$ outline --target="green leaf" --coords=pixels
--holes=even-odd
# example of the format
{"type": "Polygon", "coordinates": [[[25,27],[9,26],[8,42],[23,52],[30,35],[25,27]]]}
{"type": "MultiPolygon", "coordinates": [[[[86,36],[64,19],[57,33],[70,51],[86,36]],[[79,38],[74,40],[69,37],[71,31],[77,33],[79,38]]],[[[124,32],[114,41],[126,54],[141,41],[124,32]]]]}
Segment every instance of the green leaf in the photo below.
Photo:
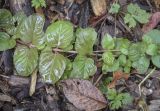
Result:
{"type": "Polygon", "coordinates": [[[9,38],[11,37],[6,33],[4,32],[0,32],[0,51],[4,51],[8,49],[10,49],[14,47],[15,47],[16,43],[16,42],[13,38],[9,38]]]}
{"type": "MultiPolygon", "coordinates": [[[[12,24],[12,25],[6,29],[7,33],[11,35],[15,35],[16,34],[17,26],[22,23],[22,21],[26,18],[28,17],[23,13],[25,12],[18,12],[11,18],[12,24]]],[[[15,38],[16,38],[16,37],[15,36],[15,38]]]]}
{"type": "Polygon", "coordinates": [[[107,99],[112,100],[114,100],[117,95],[117,93],[115,89],[108,89],[107,94],[107,99]]]}
{"type": "Polygon", "coordinates": [[[113,52],[105,52],[104,54],[103,52],[102,58],[104,62],[105,63],[109,65],[112,65],[114,62],[115,58],[112,53],[113,52]]]}
{"type": "Polygon", "coordinates": [[[104,73],[109,72],[113,72],[119,70],[120,66],[119,68],[119,61],[117,60],[111,65],[109,65],[104,63],[102,67],[102,70],[104,73]]]}
{"type": "Polygon", "coordinates": [[[58,48],[65,49],[71,46],[72,44],[73,39],[74,41],[73,30],[73,26],[70,22],[66,21],[58,21],[56,22],[51,24],[47,29],[45,35],[47,40],[47,44],[48,46],[58,48]]]}
{"type": "Polygon", "coordinates": [[[38,49],[42,49],[43,48],[45,43],[44,43],[45,41],[43,29],[44,23],[44,18],[41,16],[37,14],[38,15],[32,15],[25,19],[23,21],[17,28],[16,35],[15,34],[16,38],[20,38],[23,42],[27,43],[31,43],[37,47],[38,49]]]}
{"type": "Polygon", "coordinates": [[[73,69],[70,76],[72,78],[76,78],[87,79],[90,77],[88,76],[93,76],[96,72],[97,69],[95,65],[94,64],[94,60],[90,58],[88,58],[84,56],[77,56],[74,61],[73,64],[73,69]]]}
{"type": "Polygon", "coordinates": [[[52,49],[47,47],[48,48],[46,48],[41,52],[40,57],[39,64],[39,68],[40,76],[41,74],[45,82],[54,83],[56,83],[62,76],[66,68],[66,59],[63,55],[56,53],[52,53],[52,49]]]}
{"type": "Polygon", "coordinates": [[[32,74],[32,73],[35,69],[37,67],[38,57],[38,52],[36,48],[28,48],[27,46],[19,45],[20,46],[16,47],[16,49],[14,53],[14,64],[16,69],[18,73],[18,75],[24,76],[28,76],[32,74]]]}
{"type": "Polygon", "coordinates": [[[152,56],[157,54],[158,50],[158,48],[156,44],[151,44],[149,45],[148,46],[146,52],[147,54],[152,56]]]}
{"type": "Polygon", "coordinates": [[[111,101],[110,106],[110,107],[112,110],[117,109],[118,109],[123,106],[122,105],[122,104],[120,100],[114,100],[116,101],[111,101]]]}
{"type": "Polygon", "coordinates": [[[152,59],[152,63],[157,67],[160,68],[160,55],[155,55],[157,56],[152,56],[151,61],[152,59]]]}
{"type": "Polygon", "coordinates": [[[9,27],[10,27],[11,23],[11,19],[12,15],[11,15],[10,11],[9,11],[6,9],[0,9],[0,28],[4,28],[5,29],[9,27]]]}
{"type": "Polygon", "coordinates": [[[128,93],[121,93],[123,97],[122,101],[123,105],[126,105],[132,103],[133,99],[131,95],[128,93]]]}
{"type": "Polygon", "coordinates": [[[143,42],[147,44],[149,44],[153,43],[152,38],[149,36],[145,34],[144,36],[143,34],[142,41],[143,42]]]}
{"type": "Polygon", "coordinates": [[[128,56],[131,61],[137,61],[141,56],[141,54],[139,50],[139,45],[136,43],[135,43],[131,44],[131,46],[129,48],[129,52],[128,56]]]}
{"type": "Polygon", "coordinates": [[[81,55],[93,54],[92,53],[93,49],[93,45],[94,45],[96,41],[97,35],[96,31],[92,28],[88,28],[84,29],[80,28],[78,30],[77,28],[76,35],[75,50],[81,55]]]}
{"type": "Polygon", "coordinates": [[[130,73],[131,68],[127,66],[125,66],[124,69],[124,73],[130,73]]]}
{"type": "Polygon", "coordinates": [[[104,34],[106,35],[102,38],[102,40],[101,44],[103,49],[113,49],[115,45],[114,43],[114,39],[108,34],[104,34]]]}
{"type": "Polygon", "coordinates": [[[124,66],[127,62],[127,59],[125,55],[120,55],[118,58],[118,60],[120,64],[120,66],[124,66]]]}
{"type": "Polygon", "coordinates": [[[109,11],[109,13],[115,14],[119,12],[120,6],[118,3],[113,3],[109,11]]]}
{"type": "Polygon", "coordinates": [[[128,39],[118,38],[117,38],[115,43],[116,43],[115,47],[116,45],[116,50],[119,50],[122,54],[127,55],[128,55],[128,50],[130,45],[130,41],[128,39]]]}
{"type": "Polygon", "coordinates": [[[132,63],[132,67],[136,69],[138,72],[138,73],[143,74],[147,71],[150,63],[150,60],[146,57],[140,57],[138,60],[132,63]]]}
{"type": "Polygon", "coordinates": [[[132,15],[127,13],[126,15],[125,13],[124,22],[127,24],[129,24],[129,28],[133,28],[132,27],[134,28],[136,26],[136,22],[132,16],[132,15]]]}
{"type": "Polygon", "coordinates": [[[32,2],[32,7],[38,8],[41,7],[46,7],[46,3],[45,0],[34,0],[30,1],[32,2]]]}
{"type": "Polygon", "coordinates": [[[136,4],[132,4],[132,3],[128,5],[127,8],[128,11],[132,16],[133,17],[139,22],[142,23],[147,23],[149,21],[149,17],[150,17],[149,13],[148,13],[144,10],[143,10],[136,4]]]}
{"type": "Polygon", "coordinates": [[[143,40],[148,41],[146,40],[150,41],[149,43],[153,42],[151,43],[155,44],[160,44],[160,38],[159,34],[160,36],[160,31],[156,29],[154,29],[150,31],[143,35],[143,40]],[[150,40],[150,39],[151,39],[152,40],[150,40]]]}

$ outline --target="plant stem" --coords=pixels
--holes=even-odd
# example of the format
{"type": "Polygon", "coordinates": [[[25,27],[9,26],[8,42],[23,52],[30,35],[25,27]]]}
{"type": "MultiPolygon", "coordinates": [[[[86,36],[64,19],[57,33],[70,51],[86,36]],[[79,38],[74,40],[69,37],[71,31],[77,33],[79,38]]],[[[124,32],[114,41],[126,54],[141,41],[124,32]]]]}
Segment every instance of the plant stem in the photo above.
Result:
{"type": "Polygon", "coordinates": [[[141,85],[152,75],[156,68],[155,66],[148,75],[140,82],[138,86],[140,95],[141,97],[141,85]]]}
{"type": "MultiPolygon", "coordinates": [[[[53,51],[58,52],[73,53],[76,54],[79,52],[75,51],[71,51],[73,50],[69,51],[65,51],[57,48],[54,48],[53,51]]],[[[116,52],[120,50],[96,50],[98,51],[93,51],[93,53],[102,53],[108,51],[116,52]]]]}

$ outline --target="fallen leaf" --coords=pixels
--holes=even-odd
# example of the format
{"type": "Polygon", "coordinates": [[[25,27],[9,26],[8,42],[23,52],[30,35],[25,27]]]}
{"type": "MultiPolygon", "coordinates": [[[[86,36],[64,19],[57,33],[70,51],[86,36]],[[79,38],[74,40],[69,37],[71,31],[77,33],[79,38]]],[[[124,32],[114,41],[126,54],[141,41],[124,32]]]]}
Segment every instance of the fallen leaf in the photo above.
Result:
{"type": "Polygon", "coordinates": [[[117,71],[113,73],[113,81],[106,87],[110,88],[114,88],[117,80],[119,80],[123,78],[123,79],[127,80],[129,78],[129,74],[126,74],[121,71],[117,71]]]}
{"type": "Polygon", "coordinates": [[[90,111],[94,111],[102,109],[106,107],[107,106],[107,102],[103,95],[91,82],[87,80],[77,79],[69,79],[67,80],[63,80],[61,83],[63,91],[64,94],[69,101],[70,102],[76,107],[81,110],[90,111]]]}
{"type": "Polygon", "coordinates": [[[143,26],[142,31],[145,33],[151,30],[157,26],[157,25],[160,21],[160,12],[156,12],[153,14],[152,15],[149,22],[143,26]]]}

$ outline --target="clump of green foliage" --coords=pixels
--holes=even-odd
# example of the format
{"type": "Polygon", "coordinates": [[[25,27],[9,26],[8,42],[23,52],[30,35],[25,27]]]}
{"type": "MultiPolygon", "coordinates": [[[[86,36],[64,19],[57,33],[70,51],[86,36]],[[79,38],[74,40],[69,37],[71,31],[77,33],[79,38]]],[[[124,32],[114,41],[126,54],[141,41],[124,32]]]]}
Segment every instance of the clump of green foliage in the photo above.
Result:
{"type": "MultiPolygon", "coordinates": [[[[92,28],[87,28],[83,29],[78,27],[75,32],[72,24],[68,21],[63,21],[63,20],[55,22],[48,26],[47,30],[44,33],[43,29],[45,21],[43,17],[37,14],[34,14],[27,17],[22,13],[19,13],[13,17],[8,10],[2,9],[0,11],[0,28],[4,30],[4,32],[0,32],[0,52],[8,49],[15,48],[14,57],[14,64],[18,75],[27,76],[31,75],[35,69],[39,69],[40,74],[46,82],[55,83],[59,80],[65,78],[78,78],[87,79],[95,74],[97,70],[94,59],[92,57],[94,54],[93,47],[97,40],[97,32],[92,28]],[[74,53],[77,55],[74,60],[71,60],[65,56],[67,53],[74,53]]],[[[120,70],[128,74],[132,68],[136,69],[140,74],[144,74],[148,69],[151,61],[156,67],[160,68],[160,38],[159,40],[160,30],[153,30],[143,35],[143,39],[141,42],[133,43],[127,39],[121,38],[117,38],[111,37],[108,33],[104,36],[101,42],[101,45],[103,49],[102,53],[98,55],[102,55],[102,69],[103,73],[118,71],[120,70]]]]}
{"type": "Polygon", "coordinates": [[[133,99],[130,95],[129,93],[119,93],[114,89],[108,89],[107,94],[106,94],[108,101],[109,99],[109,103],[110,109],[114,110],[117,109],[118,109],[125,106],[126,105],[131,104],[133,100],[133,99]]]}
{"type": "Polygon", "coordinates": [[[38,8],[41,7],[46,7],[46,3],[45,0],[32,0],[31,3],[32,3],[32,7],[38,8]]]}
{"type": "Polygon", "coordinates": [[[132,3],[128,5],[127,8],[127,13],[125,14],[124,21],[125,23],[129,24],[130,29],[131,27],[135,27],[137,23],[138,22],[143,24],[148,22],[149,21],[149,17],[150,17],[149,13],[148,13],[144,10],[143,10],[136,4],[132,4],[132,3]]]}

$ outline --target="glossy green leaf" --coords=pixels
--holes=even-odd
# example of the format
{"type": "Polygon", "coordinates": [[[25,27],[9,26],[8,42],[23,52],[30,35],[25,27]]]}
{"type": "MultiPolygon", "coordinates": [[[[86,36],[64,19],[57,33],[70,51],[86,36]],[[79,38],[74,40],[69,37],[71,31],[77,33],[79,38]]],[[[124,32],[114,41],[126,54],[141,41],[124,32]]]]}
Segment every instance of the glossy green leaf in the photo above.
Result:
{"type": "Polygon", "coordinates": [[[97,68],[94,64],[94,60],[90,58],[88,58],[84,56],[77,56],[74,61],[73,64],[73,69],[70,76],[72,78],[76,78],[87,79],[90,77],[88,76],[93,76],[96,72],[97,68]]]}
{"type": "Polygon", "coordinates": [[[157,54],[158,48],[156,44],[152,44],[148,45],[146,52],[147,54],[152,56],[157,54]]]}
{"type": "Polygon", "coordinates": [[[113,49],[115,45],[114,40],[109,34],[106,34],[102,39],[102,40],[101,44],[103,49],[113,49]]]}
{"type": "Polygon", "coordinates": [[[0,9],[0,28],[2,28],[6,29],[6,28],[10,27],[11,23],[12,23],[11,20],[12,15],[11,15],[10,11],[9,11],[6,9],[0,9]]]}
{"type": "MultiPolygon", "coordinates": [[[[15,35],[17,30],[17,26],[20,24],[21,24],[22,21],[26,18],[28,17],[23,13],[25,12],[18,12],[11,18],[12,24],[12,25],[6,29],[7,33],[11,35],[15,35]]],[[[15,38],[16,38],[16,37],[15,36],[15,38]]]]}
{"type": "Polygon", "coordinates": [[[92,28],[88,28],[84,29],[80,28],[78,30],[77,28],[76,35],[75,50],[81,55],[93,54],[92,53],[93,49],[93,45],[94,45],[96,41],[97,35],[96,31],[92,28]]]}
{"type": "Polygon", "coordinates": [[[19,45],[20,46],[16,47],[16,49],[14,53],[14,63],[16,70],[18,73],[18,75],[24,76],[28,76],[32,74],[32,73],[35,69],[37,67],[38,61],[38,52],[36,48],[28,48],[27,46],[19,45]]]}
{"type": "Polygon", "coordinates": [[[102,58],[104,62],[105,63],[109,65],[112,65],[114,62],[115,58],[112,53],[113,52],[105,52],[104,54],[103,52],[102,58]]]}
{"type": "Polygon", "coordinates": [[[70,22],[66,21],[58,21],[54,23],[53,23],[48,27],[46,31],[45,36],[47,40],[47,44],[48,46],[58,48],[65,49],[71,46],[72,44],[73,39],[74,41],[73,30],[73,26],[70,22]]]}
{"type": "Polygon", "coordinates": [[[38,49],[42,49],[44,46],[45,39],[43,30],[44,22],[44,18],[41,16],[37,14],[38,15],[32,15],[25,19],[23,21],[17,28],[16,35],[15,34],[16,38],[20,38],[23,42],[27,43],[31,43],[37,47],[38,49]]]}
{"type": "Polygon", "coordinates": [[[136,69],[138,72],[138,73],[143,74],[147,71],[150,63],[150,60],[146,57],[140,57],[138,60],[132,63],[132,67],[136,69]]]}
{"type": "Polygon", "coordinates": [[[160,68],[160,55],[156,55],[158,56],[152,56],[151,61],[152,59],[152,63],[157,67],[160,68]]]}
{"type": "Polygon", "coordinates": [[[62,76],[66,68],[66,60],[64,56],[60,54],[56,53],[52,53],[52,49],[50,48],[46,48],[41,52],[40,57],[39,64],[39,68],[40,76],[41,74],[45,82],[54,83],[56,83],[62,76]]]}
{"type": "Polygon", "coordinates": [[[160,31],[156,29],[154,29],[150,31],[143,35],[143,39],[148,39],[144,41],[150,40],[148,41],[153,41],[151,42],[155,44],[160,44],[160,31]],[[150,39],[151,37],[151,40],[150,39]]]}
{"type": "Polygon", "coordinates": [[[14,47],[15,47],[16,43],[16,42],[13,38],[9,38],[11,37],[6,33],[4,32],[0,32],[0,51],[4,51],[8,49],[10,49],[14,47]]]}

